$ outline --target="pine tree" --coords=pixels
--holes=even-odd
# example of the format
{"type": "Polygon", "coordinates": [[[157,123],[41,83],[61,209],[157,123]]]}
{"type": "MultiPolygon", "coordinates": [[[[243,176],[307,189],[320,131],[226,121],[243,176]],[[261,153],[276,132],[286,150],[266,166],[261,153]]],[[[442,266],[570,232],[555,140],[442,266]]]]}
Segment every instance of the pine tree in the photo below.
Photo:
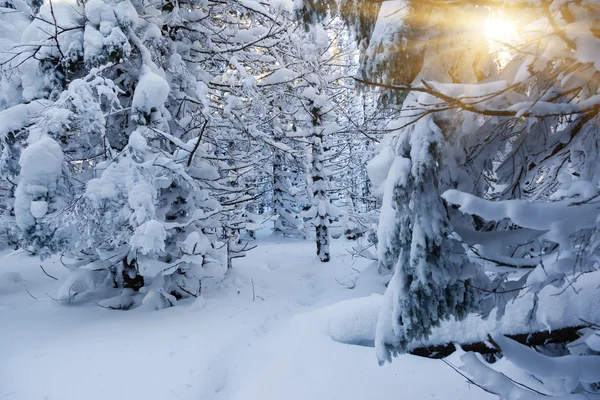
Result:
{"type": "Polygon", "coordinates": [[[312,100],[309,96],[308,108],[312,117],[311,124],[307,137],[310,144],[310,152],[308,160],[310,167],[308,170],[309,178],[309,187],[312,197],[311,203],[313,207],[306,213],[313,218],[313,224],[315,227],[316,235],[317,255],[323,263],[330,261],[330,239],[329,226],[332,222],[331,203],[329,196],[329,177],[324,162],[325,154],[327,148],[325,130],[323,126],[323,120],[324,114],[322,108],[323,107],[324,95],[320,95],[316,93],[312,100]]]}
{"type": "MultiPolygon", "coordinates": [[[[299,216],[300,201],[298,198],[299,190],[292,188],[292,182],[299,174],[297,162],[287,153],[281,150],[274,150],[273,155],[273,214],[276,218],[273,230],[277,233],[284,235],[297,236],[304,236],[302,229],[302,222],[299,216]]],[[[277,142],[283,142],[283,138],[277,136],[273,138],[277,142]]]]}

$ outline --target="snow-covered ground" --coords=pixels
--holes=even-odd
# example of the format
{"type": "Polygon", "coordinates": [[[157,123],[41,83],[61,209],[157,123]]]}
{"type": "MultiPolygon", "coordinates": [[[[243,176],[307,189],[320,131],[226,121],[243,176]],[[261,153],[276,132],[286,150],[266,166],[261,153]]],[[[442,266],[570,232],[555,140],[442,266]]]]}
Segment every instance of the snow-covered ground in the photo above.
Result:
{"type": "MultiPolygon", "coordinates": [[[[403,356],[384,366],[378,366],[373,348],[342,344],[331,339],[330,324],[344,307],[334,303],[385,291],[383,283],[367,260],[353,258],[348,251],[352,243],[336,239],[332,246],[332,262],[321,264],[314,255],[314,242],[263,236],[258,239],[259,246],[245,258],[236,260],[235,268],[223,281],[206,287],[203,298],[161,311],[138,309],[127,311],[106,310],[91,303],[73,306],[60,305],[50,298],[60,285],[39,269],[40,262],[18,251],[0,255],[0,399],[15,400],[151,400],[155,399],[234,400],[318,400],[437,399],[484,400],[493,397],[468,383],[442,361],[403,356]]],[[[57,258],[42,263],[49,274],[61,278],[67,272],[57,258]]],[[[460,363],[455,356],[448,361],[460,363]]]]}

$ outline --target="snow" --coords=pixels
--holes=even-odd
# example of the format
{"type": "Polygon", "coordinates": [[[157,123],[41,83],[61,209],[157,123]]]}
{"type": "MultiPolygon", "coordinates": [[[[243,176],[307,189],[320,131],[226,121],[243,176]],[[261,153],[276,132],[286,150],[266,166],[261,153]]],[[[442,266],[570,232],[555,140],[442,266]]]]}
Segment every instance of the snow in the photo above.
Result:
{"type": "Polygon", "coordinates": [[[145,222],[136,229],[134,236],[131,237],[131,243],[132,249],[138,250],[143,254],[151,254],[160,252],[164,250],[165,245],[164,241],[167,236],[164,226],[158,221],[154,220],[150,220],[145,222]]]}
{"type": "Polygon", "coordinates": [[[301,96],[309,100],[313,100],[316,98],[317,94],[316,89],[312,87],[308,87],[301,92],[301,96]]]}
{"type": "Polygon", "coordinates": [[[160,109],[166,101],[170,91],[170,87],[164,78],[151,71],[149,67],[144,66],[133,97],[132,108],[133,112],[141,112],[148,115],[153,111],[160,109]]]}
{"type": "Polygon", "coordinates": [[[9,287],[22,282],[23,280],[21,276],[18,272],[7,272],[0,275],[0,287],[9,287]]]}
{"type": "Polygon", "coordinates": [[[45,201],[32,201],[30,206],[30,210],[33,217],[36,218],[42,218],[47,213],[48,209],[48,203],[45,201]]]}
{"type": "Polygon", "coordinates": [[[326,31],[321,24],[314,24],[311,28],[311,33],[313,37],[313,41],[317,48],[317,49],[322,50],[326,49],[330,43],[327,31],[326,31]]]}
{"type": "Polygon", "coordinates": [[[459,205],[462,212],[477,215],[488,221],[498,221],[508,217],[516,224],[523,227],[548,232],[543,236],[562,245],[567,249],[570,235],[580,229],[592,228],[596,225],[597,209],[595,205],[586,204],[573,208],[568,200],[563,201],[538,203],[524,200],[488,201],[469,194],[455,190],[448,190],[441,196],[449,203],[459,205]]]}
{"type": "Polygon", "coordinates": [[[25,52],[14,61],[21,63],[22,70],[23,98],[29,100],[44,98],[44,91],[48,83],[47,76],[41,70],[38,60],[56,58],[60,55],[53,39],[54,26],[49,22],[55,19],[60,22],[60,27],[65,30],[59,35],[60,50],[64,54],[74,54],[82,51],[83,33],[80,29],[73,29],[82,25],[83,20],[81,7],[75,0],[65,0],[67,1],[53,3],[52,7],[47,3],[42,4],[38,15],[23,31],[21,42],[26,44],[37,43],[44,44],[36,53],[36,57],[26,59],[31,56],[31,52],[25,52]]]}
{"type": "MultiPolygon", "coordinates": [[[[76,306],[61,305],[52,300],[60,283],[49,278],[39,268],[39,261],[20,251],[0,255],[0,283],[0,321],[11,321],[0,329],[0,398],[14,400],[50,399],[79,400],[84,392],[86,400],[156,399],[223,400],[337,400],[357,400],[385,398],[487,400],[493,397],[470,385],[442,362],[404,355],[394,363],[379,367],[372,348],[342,344],[330,339],[331,324],[351,303],[341,301],[383,292],[384,284],[367,260],[352,258],[347,251],[354,243],[338,240],[332,241],[332,260],[325,266],[314,257],[314,242],[266,236],[266,229],[259,232],[258,248],[248,253],[247,258],[235,260],[234,267],[222,282],[204,280],[202,297],[175,307],[157,311],[140,308],[123,312],[104,309],[90,301],[76,306]],[[353,290],[336,282],[355,282],[353,290]],[[24,287],[36,298],[29,297],[24,287]],[[430,384],[434,375],[436,384],[430,384]]],[[[69,273],[56,258],[42,263],[48,273],[62,280],[69,273]]],[[[115,298],[101,305],[116,304],[124,299],[115,298]]]]}
{"type": "Polygon", "coordinates": [[[196,254],[203,253],[207,252],[210,248],[210,241],[203,233],[198,231],[194,231],[189,234],[183,242],[178,242],[179,247],[184,253],[189,254],[196,254]]]}
{"type": "Polygon", "coordinates": [[[123,26],[133,28],[137,27],[138,21],[138,14],[135,8],[132,3],[128,0],[124,0],[112,5],[114,13],[119,23],[123,26]]]}
{"type": "Polygon", "coordinates": [[[374,338],[378,315],[381,307],[381,296],[375,294],[368,297],[353,299],[338,303],[330,307],[334,316],[330,321],[329,332],[332,339],[341,343],[372,346],[374,338]]]}
{"type": "Polygon", "coordinates": [[[131,133],[131,134],[129,138],[129,144],[131,148],[141,153],[145,152],[148,148],[147,142],[142,133],[140,129],[138,129],[131,133]]]}
{"type": "Polygon", "coordinates": [[[57,182],[62,173],[62,165],[64,157],[59,144],[50,137],[43,137],[31,144],[22,152],[19,162],[21,169],[21,179],[15,193],[15,212],[17,224],[21,229],[25,230],[34,225],[35,221],[31,218],[39,218],[47,213],[48,204],[44,201],[39,201],[37,205],[32,202],[40,197],[45,197],[52,193],[56,188],[57,182]]]}
{"type": "Polygon", "coordinates": [[[410,170],[410,160],[402,157],[395,157],[392,148],[385,146],[381,150],[366,166],[369,177],[375,188],[380,188],[385,182],[389,172],[393,164],[397,162],[397,167],[402,175],[407,175],[410,170]]]}
{"type": "Polygon", "coordinates": [[[365,52],[375,58],[376,62],[386,59],[388,56],[388,50],[384,50],[381,54],[378,50],[379,45],[385,49],[389,49],[391,44],[397,39],[394,36],[402,26],[407,15],[406,0],[390,0],[382,3],[369,43],[369,47],[365,52]]]}
{"type": "Polygon", "coordinates": [[[15,132],[33,123],[37,115],[42,109],[45,103],[36,101],[26,104],[20,104],[5,110],[0,111],[0,120],[2,123],[0,126],[0,137],[5,136],[10,132],[15,131],[15,132]]]}
{"type": "Polygon", "coordinates": [[[251,0],[240,0],[239,3],[241,5],[249,10],[255,11],[261,14],[266,15],[270,15],[269,11],[265,8],[258,2],[251,0]]]}
{"type": "Polygon", "coordinates": [[[86,25],[84,33],[84,60],[88,62],[92,61],[96,57],[97,57],[101,54],[104,44],[104,36],[96,29],[90,25],[86,25]]]}
{"type": "MultiPolygon", "coordinates": [[[[434,328],[430,337],[423,342],[413,343],[412,348],[453,342],[466,344],[486,340],[488,334],[495,332],[510,335],[528,333],[534,331],[553,330],[582,325],[583,321],[593,321],[600,320],[600,301],[597,297],[597,288],[600,284],[600,271],[584,275],[583,279],[570,278],[570,283],[566,283],[561,287],[548,286],[539,293],[539,304],[535,320],[527,322],[527,314],[533,306],[533,294],[527,293],[507,305],[505,313],[500,321],[494,319],[494,314],[484,321],[478,315],[472,315],[461,321],[450,320],[445,322],[438,328],[434,328]]],[[[387,300],[385,296],[374,295],[360,299],[354,299],[338,305],[335,311],[336,317],[331,321],[330,332],[332,338],[337,341],[349,344],[373,345],[376,330],[377,316],[382,305],[387,300]]],[[[381,317],[392,314],[382,312],[381,317]]]]}
{"type": "Polygon", "coordinates": [[[111,7],[101,0],[90,0],[85,3],[85,13],[87,18],[91,24],[98,25],[103,21],[111,22],[115,25],[117,24],[117,20],[113,11],[111,7]]]}
{"type": "Polygon", "coordinates": [[[266,84],[277,84],[290,81],[296,77],[296,73],[292,70],[285,68],[281,68],[274,71],[267,76],[263,81],[266,84]]]}
{"type": "Polygon", "coordinates": [[[273,9],[278,9],[289,12],[292,12],[294,7],[294,1],[290,0],[271,0],[270,3],[271,7],[275,8],[273,9]]]}
{"type": "Polygon", "coordinates": [[[495,93],[501,92],[507,88],[509,84],[505,81],[499,80],[497,81],[487,82],[476,84],[456,84],[428,83],[432,87],[439,92],[447,96],[457,98],[465,98],[469,99],[468,103],[473,100],[468,98],[476,98],[485,97],[495,93]]]}
{"type": "Polygon", "coordinates": [[[517,366],[534,375],[539,377],[564,379],[567,386],[567,391],[572,391],[580,382],[593,383],[600,381],[600,356],[591,356],[569,355],[558,357],[549,357],[537,352],[533,349],[498,334],[494,334],[493,338],[503,351],[503,354],[517,366]]]}
{"type": "MultiPolygon", "coordinates": [[[[503,399],[538,400],[547,399],[548,395],[534,393],[524,388],[519,386],[507,376],[490,368],[491,367],[477,357],[474,353],[466,353],[460,358],[465,364],[462,369],[475,379],[477,383],[488,390],[498,394],[503,399]]],[[[574,400],[579,399],[583,400],[583,397],[574,397],[552,396],[553,399],[562,400],[574,400]]]]}

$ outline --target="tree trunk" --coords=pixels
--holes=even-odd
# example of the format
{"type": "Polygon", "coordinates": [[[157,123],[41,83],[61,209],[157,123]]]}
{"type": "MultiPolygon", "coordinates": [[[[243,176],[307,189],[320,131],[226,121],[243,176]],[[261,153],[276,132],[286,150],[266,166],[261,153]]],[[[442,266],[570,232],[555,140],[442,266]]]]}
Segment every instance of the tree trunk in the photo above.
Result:
{"type": "Polygon", "coordinates": [[[330,260],[329,247],[329,235],[328,228],[325,224],[316,226],[316,234],[317,254],[321,261],[322,262],[327,262],[330,260]]]}

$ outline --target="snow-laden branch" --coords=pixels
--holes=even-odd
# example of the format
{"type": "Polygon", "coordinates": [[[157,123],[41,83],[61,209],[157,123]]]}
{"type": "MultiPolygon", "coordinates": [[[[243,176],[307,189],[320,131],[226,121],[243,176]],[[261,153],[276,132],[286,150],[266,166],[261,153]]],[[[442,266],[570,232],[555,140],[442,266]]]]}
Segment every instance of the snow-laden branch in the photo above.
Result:
{"type": "Polygon", "coordinates": [[[542,118],[578,114],[588,114],[595,117],[600,111],[600,94],[592,96],[578,103],[556,103],[537,99],[528,101],[518,102],[505,108],[492,108],[485,106],[491,99],[497,99],[510,88],[505,86],[505,82],[498,82],[496,86],[489,83],[465,85],[461,84],[449,84],[441,85],[422,80],[420,85],[399,85],[379,83],[365,80],[355,77],[356,81],[363,84],[388,89],[409,92],[415,92],[427,94],[443,102],[427,105],[429,108],[421,113],[427,113],[457,109],[485,116],[500,117],[512,117],[516,118],[527,117],[542,118]]]}

